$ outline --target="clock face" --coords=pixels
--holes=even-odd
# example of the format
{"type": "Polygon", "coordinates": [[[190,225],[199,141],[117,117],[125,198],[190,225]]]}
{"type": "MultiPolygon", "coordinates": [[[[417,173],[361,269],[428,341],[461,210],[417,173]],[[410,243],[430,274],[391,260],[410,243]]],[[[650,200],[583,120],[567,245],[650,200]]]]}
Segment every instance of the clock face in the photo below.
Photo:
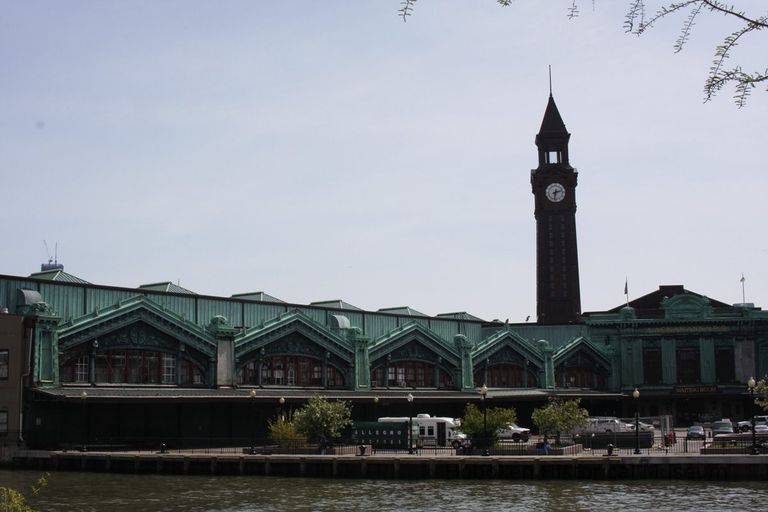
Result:
{"type": "Polygon", "coordinates": [[[546,196],[550,201],[555,202],[559,202],[563,200],[565,196],[565,188],[559,183],[553,183],[548,185],[545,191],[546,196]]]}

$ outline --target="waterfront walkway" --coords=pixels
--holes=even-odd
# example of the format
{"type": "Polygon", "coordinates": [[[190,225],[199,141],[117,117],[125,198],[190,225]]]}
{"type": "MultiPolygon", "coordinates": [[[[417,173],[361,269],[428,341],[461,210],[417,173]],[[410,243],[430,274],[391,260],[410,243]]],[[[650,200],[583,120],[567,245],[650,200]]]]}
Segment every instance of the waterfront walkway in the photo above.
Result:
{"type": "Polygon", "coordinates": [[[649,479],[768,480],[768,455],[709,455],[670,453],[631,455],[598,455],[588,452],[570,455],[500,455],[412,454],[378,452],[371,455],[359,455],[359,447],[349,446],[347,453],[330,455],[292,454],[249,454],[245,448],[239,453],[224,453],[192,451],[175,451],[171,453],[118,451],[18,451],[12,458],[12,466],[48,470],[67,470],[97,472],[174,474],[242,475],[348,478],[425,479],[431,478],[522,479],[649,479]]]}

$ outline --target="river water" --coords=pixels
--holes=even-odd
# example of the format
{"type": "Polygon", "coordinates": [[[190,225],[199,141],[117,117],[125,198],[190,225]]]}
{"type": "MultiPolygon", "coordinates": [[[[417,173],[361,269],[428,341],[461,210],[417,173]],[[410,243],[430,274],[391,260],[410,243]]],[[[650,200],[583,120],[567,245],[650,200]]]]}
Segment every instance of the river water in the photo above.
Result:
{"type": "MultiPolygon", "coordinates": [[[[49,475],[49,483],[38,496],[29,501],[40,512],[107,511],[111,512],[182,511],[250,512],[255,511],[367,511],[383,512],[420,511],[565,511],[569,512],[598,510],[621,511],[719,511],[764,509],[768,501],[768,486],[763,482],[619,481],[602,482],[586,481],[433,480],[415,481],[302,479],[252,476],[184,476],[57,472],[49,475]]],[[[4,471],[0,472],[0,484],[26,490],[40,473],[32,471],[4,471]]]]}

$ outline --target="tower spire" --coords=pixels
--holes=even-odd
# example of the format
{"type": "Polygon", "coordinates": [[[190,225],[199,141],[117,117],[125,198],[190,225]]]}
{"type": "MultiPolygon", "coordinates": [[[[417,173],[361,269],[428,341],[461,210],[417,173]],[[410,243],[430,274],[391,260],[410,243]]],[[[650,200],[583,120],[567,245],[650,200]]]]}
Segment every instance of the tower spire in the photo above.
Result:
{"type": "Polygon", "coordinates": [[[552,80],[551,65],[548,66],[549,70],[549,96],[552,97],[552,80]]]}

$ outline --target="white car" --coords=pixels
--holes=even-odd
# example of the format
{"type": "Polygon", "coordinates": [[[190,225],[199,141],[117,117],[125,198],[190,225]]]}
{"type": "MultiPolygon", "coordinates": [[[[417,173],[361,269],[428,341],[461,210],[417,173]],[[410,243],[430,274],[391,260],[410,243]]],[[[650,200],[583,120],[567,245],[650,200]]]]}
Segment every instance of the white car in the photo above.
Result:
{"type": "Polygon", "coordinates": [[[497,435],[499,439],[511,439],[515,442],[521,442],[519,441],[527,442],[530,437],[530,429],[518,426],[517,424],[512,423],[504,427],[497,430],[497,435]]]}
{"type": "MultiPolygon", "coordinates": [[[[647,423],[641,422],[639,422],[639,428],[641,432],[652,432],[655,430],[653,425],[647,423]]],[[[627,422],[627,424],[629,428],[629,430],[634,431],[635,427],[635,426],[634,422],[627,422]]]]}

